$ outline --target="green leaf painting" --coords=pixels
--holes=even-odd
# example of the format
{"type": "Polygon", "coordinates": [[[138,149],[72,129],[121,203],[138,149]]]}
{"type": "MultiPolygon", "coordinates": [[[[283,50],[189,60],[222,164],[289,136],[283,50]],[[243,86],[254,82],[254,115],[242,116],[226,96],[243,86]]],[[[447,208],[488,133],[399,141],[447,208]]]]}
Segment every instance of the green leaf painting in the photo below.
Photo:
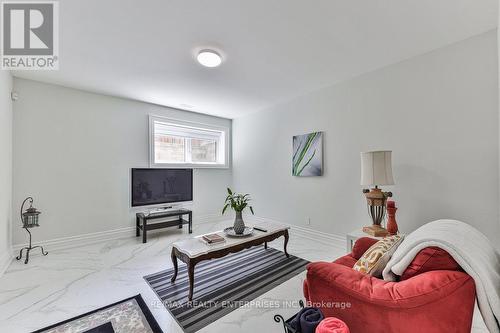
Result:
{"type": "Polygon", "coordinates": [[[322,141],[322,132],[314,132],[308,134],[293,136],[292,176],[321,176],[323,171],[322,141]]]}

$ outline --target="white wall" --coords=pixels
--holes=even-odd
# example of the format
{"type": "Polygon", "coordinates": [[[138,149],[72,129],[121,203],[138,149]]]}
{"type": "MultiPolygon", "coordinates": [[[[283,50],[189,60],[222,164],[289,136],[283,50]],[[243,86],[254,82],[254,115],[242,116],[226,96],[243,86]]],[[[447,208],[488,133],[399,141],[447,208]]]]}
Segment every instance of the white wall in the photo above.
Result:
{"type": "Polygon", "coordinates": [[[10,98],[10,94],[12,89],[12,78],[9,71],[0,70],[0,275],[2,274],[7,265],[10,261],[11,249],[11,235],[10,228],[12,215],[11,211],[12,193],[12,103],[10,98]]]}
{"type": "MultiPolygon", "coordinates": [[[[37,241],[117,229],[135,225],[134,215],[129,206],[129,183],[130,167],[148,167],[148,114],[153,114],[223,126],[231,127],[230,120],[192,113],[129,100],[100,95],[62,87],[15,78],[14,86],[20,97],[14,104],[14,177],[13,206],[16,210],[24,198],[30,195],[34,197],[36,207],[42,211],[40,226],[33,235],[37,241]]],[[[197,217],[220,212],[225,195],[225,189],[232,181],[231,169],[199,169],[194,171],[194,223],[197,224],[197,217]]],[[[14,223],[13,244],[26,242],[25,232],[14,223]]]]}
{"type": "Polygon", "coordinates": [[[360,152],[375,149],[393,149],[393,167],[396,185],[384,189],[392,190],[399,209],[397,214],[400,230],[408,232],[429,221],[441,218],[453,218],[465,221],[480,229],[497,242],[500,235],[498,210],[499,194],[499,175],[497,35],[495,30],[476,37],[303,96],[266,110],[233,121],[233,158],[235,190],[252,194],[257,215],[282,221],[305,227],[307,218],[311,218],[311,228],[321,231],[341,235],[370,223],[360,185],[360,152]],[[301,178],[291,176],[292,135],[324,130],[324,152],[325,172],[323,177],[301,178]]]}
{"type": "MultiPolygon", "coordinates": [[[[499,150],[500,148],[500,29],[497,28],[497,57],[498,75],[498,79],[499,81],[497,86],[498,88],[499,110],[499,119],[498,117],[499,125],[499,150]]],[[[498,20],[499,26],[500,24],[500,0],[499,1],[498,20]]],[[[498,169],[499,175],[499,182],[500,180],[500,152],[499,155],[499,171],[498,169]]],[[[500,217],[500,200],[498,203],[499,215],[500,217]]],[[[500,188],[500,181],[499,183],[499,190],[500,188]]],[[[497,246],[500,248],[500,245],[497,246]]]]}

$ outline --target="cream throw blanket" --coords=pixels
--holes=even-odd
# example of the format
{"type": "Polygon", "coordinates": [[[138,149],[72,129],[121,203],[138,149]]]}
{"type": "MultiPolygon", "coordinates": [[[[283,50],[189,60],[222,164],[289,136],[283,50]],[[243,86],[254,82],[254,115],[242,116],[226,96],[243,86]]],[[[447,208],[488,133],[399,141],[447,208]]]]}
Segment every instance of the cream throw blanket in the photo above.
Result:
{"type": "Polygon", "coordinates": [[[389,281],[395,281],[397,276],[401,276],[418,252],[426,247],[435,246],[447,251],[456,261],[475,281],[477,300],[478,306],[487,328],[492,333],[500,333],[500,255],[493,247],[487,238],[480,232],[468,224],[454,220],[437,220],[424,225],[407,236],[395,252],[383,271],[383,279],[389,281]]]}

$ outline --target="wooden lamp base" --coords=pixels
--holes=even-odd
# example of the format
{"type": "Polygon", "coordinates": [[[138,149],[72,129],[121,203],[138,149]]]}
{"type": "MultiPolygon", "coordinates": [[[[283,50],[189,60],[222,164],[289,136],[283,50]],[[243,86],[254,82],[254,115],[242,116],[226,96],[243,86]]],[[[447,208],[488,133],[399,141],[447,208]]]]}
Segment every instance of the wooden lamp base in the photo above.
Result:
{"type": "Polygon", "coordinates": [[[384,192],[376,186],[377,187],[370,189],[364,189],[363,192],[366,198],[368,207],[368,212],[372,220],[373,224],[369,226],[363,228],[363,232],[375,237],[385,237],[389,235],[389,233],[386,229],[381,226],[383,220],[384,220],[386,208],[386,201],[388,197],[392,197],[392,192],[384,192]]]}
{"type": "Polygon", "coordinates": [[[375,237],[385,237],[389,235],[389,232],[384,228],[382,226],[373,224],[374,225],[370,226],[363,227],[363,232],[375,237]]]}

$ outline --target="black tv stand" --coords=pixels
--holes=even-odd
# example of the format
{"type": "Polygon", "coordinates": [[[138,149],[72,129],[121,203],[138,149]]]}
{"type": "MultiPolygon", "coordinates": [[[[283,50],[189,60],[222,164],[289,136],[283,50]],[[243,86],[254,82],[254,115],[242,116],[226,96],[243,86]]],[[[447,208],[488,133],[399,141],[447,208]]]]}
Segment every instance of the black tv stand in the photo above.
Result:
{"type": "Polygon", "coordinates": [[[144,215],[149,215],[157,213],[160,213],[164,211],[172,210],[173,208],[173,206],[167,206],[159,208],[153,210],[148,213],[150,214],[146,214],[144,215]]]}
{"type": "Polygon", "coordinates": [[[140,237],[140,232],[142,229],[142,242],[145,243],[147,242],[147,231],[152,230],[169,227],[176,226],[180,229],[182,228],[183,224],[188,224],[188,228],[190,235],[192,232],[192,211],[187,209],[179,209],[173,210],[165,209],[167,210],[146,214],[141,212],[136,214],[136,237],[140,237]],[[175,220],[153,223],[149,224],[149,221],[157,219],[167,218],[170,217],[179,217],[175,220]],[[188,220],[183,219],[183,215],[188,215],[188,220]]]}

